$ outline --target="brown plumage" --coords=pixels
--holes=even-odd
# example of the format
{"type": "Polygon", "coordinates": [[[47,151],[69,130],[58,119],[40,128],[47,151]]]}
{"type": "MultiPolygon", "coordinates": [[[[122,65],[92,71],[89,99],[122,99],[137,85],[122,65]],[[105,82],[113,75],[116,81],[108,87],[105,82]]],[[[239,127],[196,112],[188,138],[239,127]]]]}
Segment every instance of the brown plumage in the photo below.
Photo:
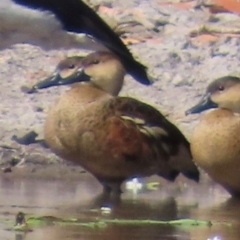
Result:
{"type": "Polygon", "coordinates": [[[191,149],[195,163],[206,171],[211,178],[220,184],[233,196],[240,197],[240,119],[239,115],[240,111],[240,78],[228,76],[226,77],[220,78],[212,82],[208,87],[206,93],[200,102],[195,106],[186,112],[188,114],[198,113],[208,109],[215,108],[216,109],[204,115],[194,131],[191,141],[191,149]]]}
{"type": "Polygon", "coordinates": [[[65,60],[65,64],[60,64],[53,77],[37,84],[34,88],[36,89],[76,82],[82,82],[76,84],[64,94],[50,111],[47,118],[45,126],[45,138],[47,143],[54,152],[65,159],[79,164],[84,168],[91,173],[101,182],[104,187],[105,191],[112,191],[116,193],[120,192],[120,185],[125,180],[134,177],[143,177],[157,174],[169,180],[174,180],[181,171],[186,177],[199,181],[199,174],[198,170],[192,161],[188,142],[180,131],[174,125],[164,118],[162,114],[154,108],[144,103],[129,97],[117,97],[118,94],[122,87],[125,72],[124,68],[116,56],[107,52],[98,52],[88,55],[85,59],[80,59],[76,65],[69,70],[69,77],[61,75],[65,70],[61,66],[67,66],[66,62],[73,62],[69,59],[65,60]]]}

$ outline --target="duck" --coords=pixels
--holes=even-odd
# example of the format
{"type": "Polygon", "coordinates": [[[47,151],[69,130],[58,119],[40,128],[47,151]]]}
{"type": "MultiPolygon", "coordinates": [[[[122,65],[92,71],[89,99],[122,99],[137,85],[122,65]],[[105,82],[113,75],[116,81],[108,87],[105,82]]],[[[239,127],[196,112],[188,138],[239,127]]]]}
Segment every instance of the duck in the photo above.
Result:
{"type": "Polygon", "coordinates": [[[145,85],[149,85],[153,82],[153,78],[147,73],[147,67],[135,59],[127,47],[120,38],[102,18],[91,8],[84,2],[80,0],[11,0],[15,4],[23,6],[29,9],[37,10],[43,13],[42,19],[49,16],[46,12],[53,14],[56,20],[56,22],[60,24],[65,31],[75,33],[83,33],[88,35],[99,42],[107,49],[117,55],[120,60],[124,66],[127,72],[135,79],[139,82],[145,85]]]}
{"type": "Polygon", "coordinates": [[[240,196],[240,131],[240,93],[240,78],[233,76],[224,76],[213,81],[209,84],[201,100],[193,107],[186,111],[186,115],[202,113],[207,110],[211,110],[204,115],[194,130],[192,135],[190,148],[196,165],[203,169],[210,177],[211,179],[224,187],[231,196],[239,198],[240,196]]]}
{"type": "Polygon", "coordinates": [[[103,193],[117,195],[122,193],[121,185],[126,180],[138,177],[147,177],[155,174],[173,182],[180,173],[192,180],[199,182],[199,171],[192,159],[190,151],[190,144],[178,128],[164,117],[157,109],[145,103],[130,97],[118,96],[123,84],[126,71],[118,57],[114,54],[107,51],[98,51],[90,54],[74,62],[71,57],[62,61],[51,76],[35,84],[33,88],[35,93],[41,89],[57,86],[72,84],[71,88],[63,95],[50,110],[47,116],[44,128],[44,137],[47,144],[55,154],[66,160],[80,165],[100,182],[103,187],[103,193]]]}

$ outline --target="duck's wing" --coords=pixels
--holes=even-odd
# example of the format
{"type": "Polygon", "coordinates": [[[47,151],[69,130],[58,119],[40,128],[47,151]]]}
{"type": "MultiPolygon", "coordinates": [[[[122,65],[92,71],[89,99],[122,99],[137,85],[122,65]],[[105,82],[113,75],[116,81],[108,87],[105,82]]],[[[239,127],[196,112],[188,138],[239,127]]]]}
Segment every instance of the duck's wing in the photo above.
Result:
{"type": "Polygon", "coordinates": [[[93,11],[90,7],[80,0],[11,0],[16,3],[28,7],[52,12],[59,20],[65,30],[77,33],[85,33],[90,35],[118,56],[128,73],[132,75],[135,79],[143,84],[149,85],[151,83],[147,75],[147,70],[145,66],[139,62],[134,59],[132,55],[128,49],[117,35],[101,18],[98,14],[93,11]]]}
{"type": "MultiPolygon", "coordinates": [[[[119,97],[109,100],[107,108],[114,112],[114,118],[113,122],[118,127],[116,131],[110,131],[114,133],[111,140],[113,142],[115,137],[120,140],[118,146],[118,151],[123,151],[122,146],[126,147],[126,143],[124,140],[129,141],[127,151],[129,151],[127,155],[137,159],[140,153],[139,150],[142,146],[143,152],[140,154],[149,154],[149,159],[151,155],[156,157],[161,161],[168,161],[173,171],[177,176],[177,173],[181,172],[187,177],[196,181],[199,181],[199,172],[192,160],[190,149],[190,144],[178,128],[170,122],[156,109],[144,103],[134,99],[126,97],[119,97]],[[115,134],[119,136],[114,136],[115,134]]],[[[164,173],[158,173],[162,176],[164,173]]]]}

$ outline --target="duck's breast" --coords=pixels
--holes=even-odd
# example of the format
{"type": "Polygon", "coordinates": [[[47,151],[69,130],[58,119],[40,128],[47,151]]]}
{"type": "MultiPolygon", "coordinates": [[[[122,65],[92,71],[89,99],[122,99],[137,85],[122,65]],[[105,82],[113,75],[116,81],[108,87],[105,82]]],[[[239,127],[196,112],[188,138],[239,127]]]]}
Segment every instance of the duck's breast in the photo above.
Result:
{"type": "Polygon", "coordinates": [[[229,111],[225,110],[215,110],[205,115],[195,129],[191,141],[191,149],[194,160],[196,164],[203,168],[213,179],[221,183],[228,183],[231,185],[236,185],[240,186],[240,117],[229,111]]]}

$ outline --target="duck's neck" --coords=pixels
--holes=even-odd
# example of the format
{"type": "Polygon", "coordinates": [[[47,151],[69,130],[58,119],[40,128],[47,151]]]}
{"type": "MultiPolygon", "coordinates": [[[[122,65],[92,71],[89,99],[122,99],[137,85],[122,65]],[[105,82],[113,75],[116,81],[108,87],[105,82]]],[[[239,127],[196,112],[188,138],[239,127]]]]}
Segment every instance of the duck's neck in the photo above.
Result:
{"type": "Polygon", "coordinates": [[[118,76],[117,76],[113,79],[106,77],[102,79],[96,79],[92,81],[91,81],[90,85],[94,87],[103,91],[104,92],[109,94],[113,96],[117,96],[119,93],[121,91],[124,80],[124,75],[120,75],[118,76]]]}
{"type": "Polygon", "coordinates": [[[68,96],[75,99],[79,99],[82,105],[88,104],[92,102],[98,101],[103,98],[112,98],[112,95],[109,94],[94,86],[90,83],[80,83],[73,85],[71,89],[68,91],[67,92],[68,96]]]}

